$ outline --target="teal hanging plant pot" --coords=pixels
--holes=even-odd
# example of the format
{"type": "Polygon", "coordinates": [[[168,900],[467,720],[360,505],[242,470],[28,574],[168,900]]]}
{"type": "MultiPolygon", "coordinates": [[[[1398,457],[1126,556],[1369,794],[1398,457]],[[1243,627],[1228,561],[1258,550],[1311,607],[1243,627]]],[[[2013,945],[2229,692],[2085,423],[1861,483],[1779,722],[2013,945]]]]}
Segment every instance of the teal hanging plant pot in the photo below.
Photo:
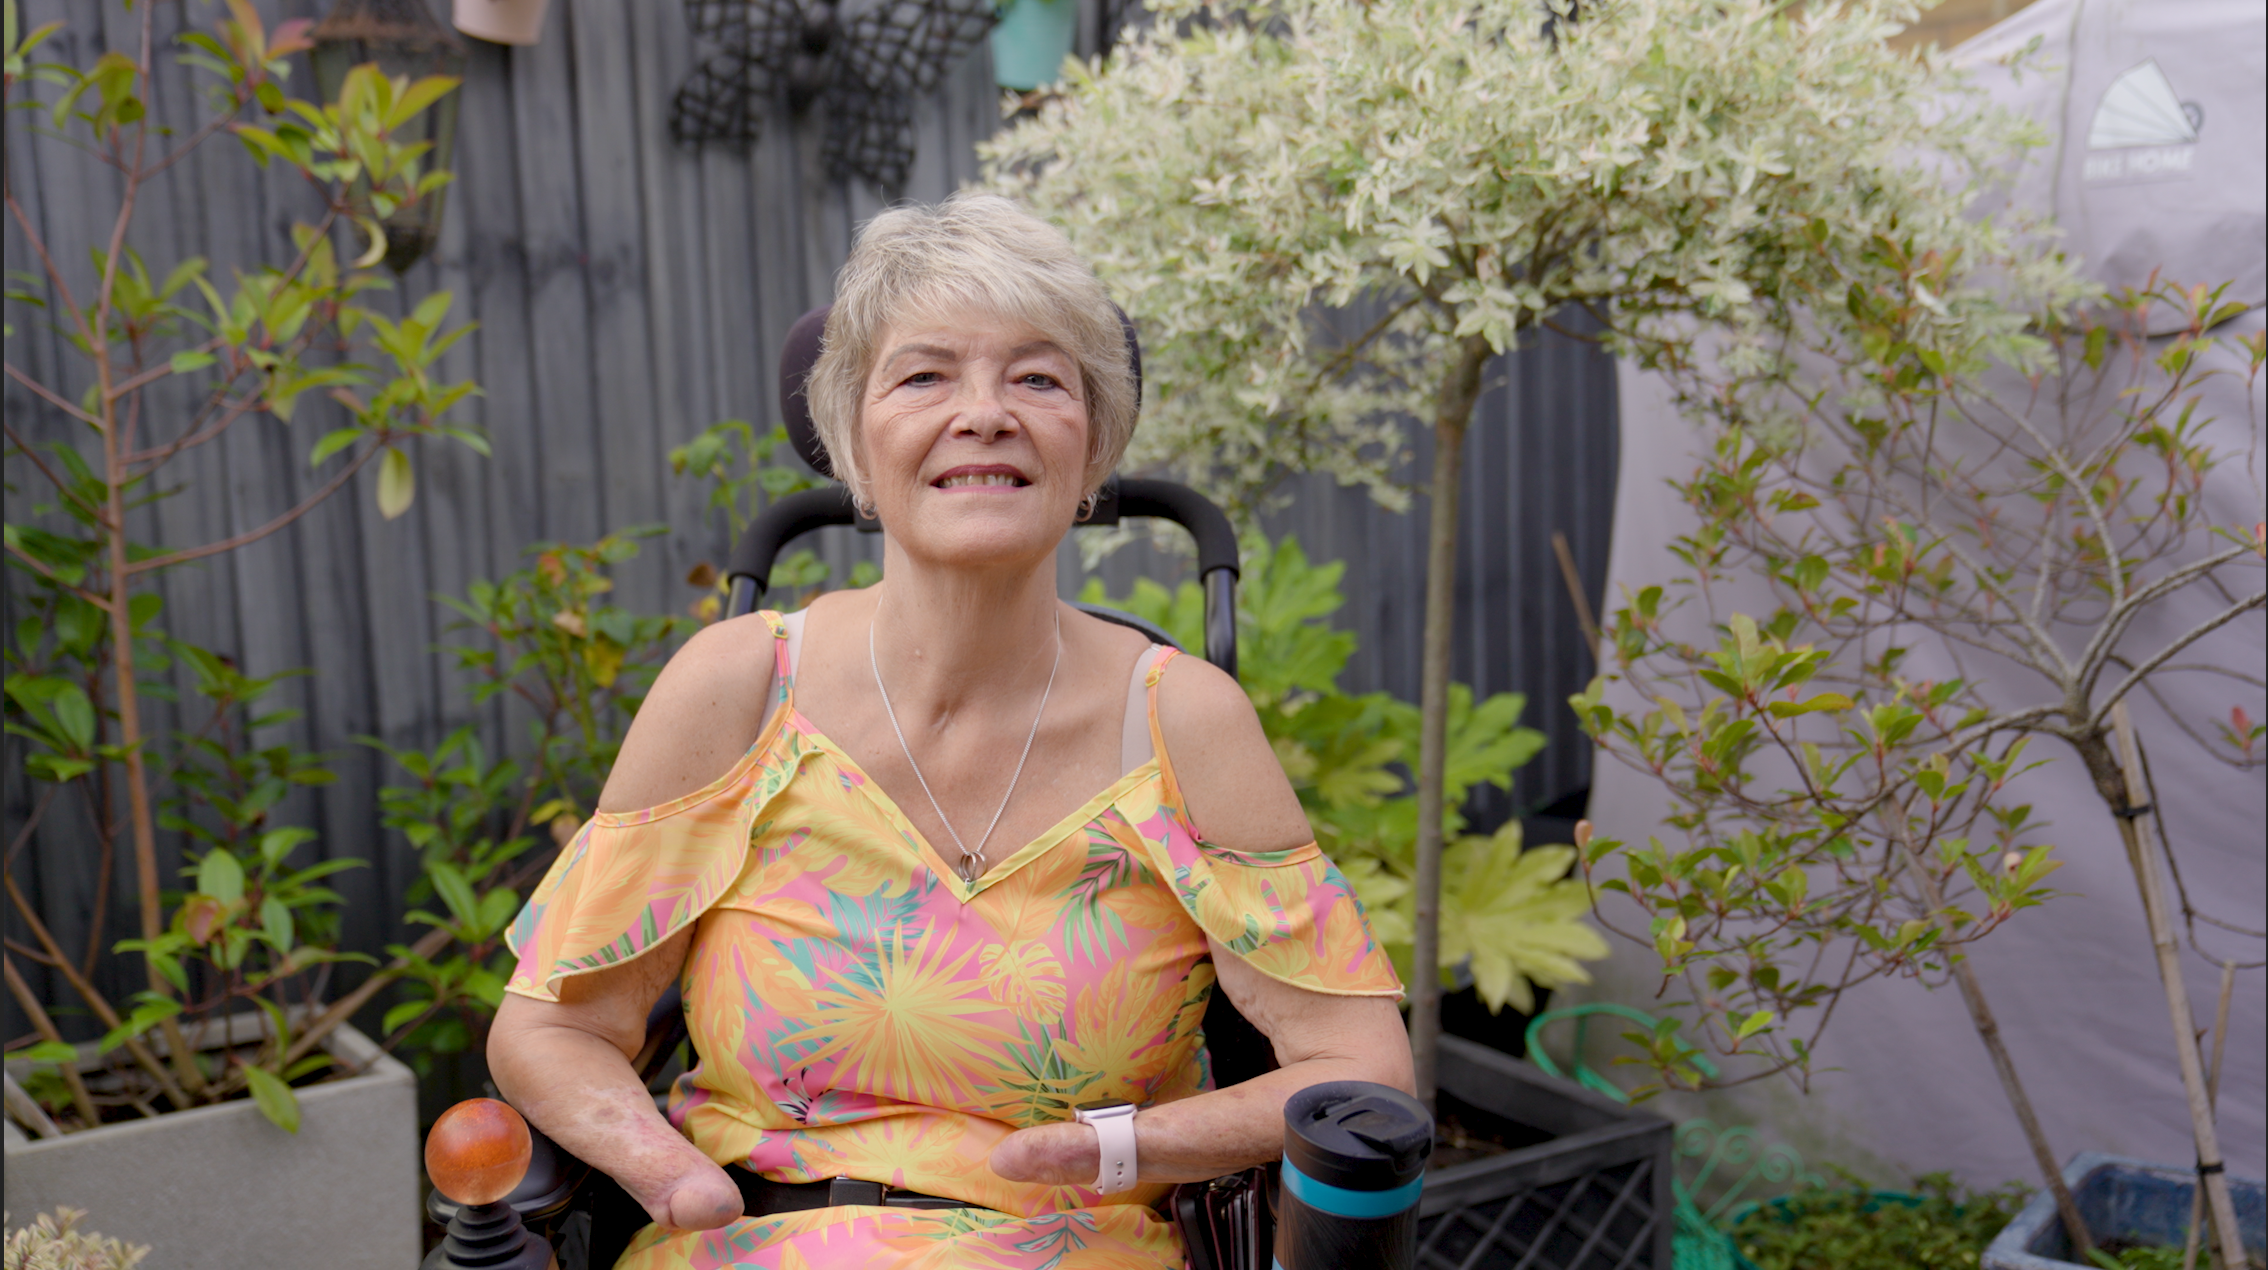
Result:
{"type": "Polygon", "coordinates": [[[1077,0],[1009,0],[990,36],[996,83],[1002,87],[1025,92],[1057,81],[1072,44],[1078,17],[1077,0]]]}

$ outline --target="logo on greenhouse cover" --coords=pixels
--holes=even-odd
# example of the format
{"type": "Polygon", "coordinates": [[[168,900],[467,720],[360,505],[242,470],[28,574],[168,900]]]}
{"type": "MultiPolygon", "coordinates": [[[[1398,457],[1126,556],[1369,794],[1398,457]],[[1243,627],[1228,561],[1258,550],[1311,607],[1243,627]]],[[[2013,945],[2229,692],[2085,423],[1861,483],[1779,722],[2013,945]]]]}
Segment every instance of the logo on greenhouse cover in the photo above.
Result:
{"type": "Polygon", "coordinates": [[[2091,120],[2082,179],[2090,182],[2116,179],[2187,176],[2192,169],[2204,110],[2197,103],[2180,101],[2156,59],[2147,59],[2120,74],[2106,90],[2091,120]]]}

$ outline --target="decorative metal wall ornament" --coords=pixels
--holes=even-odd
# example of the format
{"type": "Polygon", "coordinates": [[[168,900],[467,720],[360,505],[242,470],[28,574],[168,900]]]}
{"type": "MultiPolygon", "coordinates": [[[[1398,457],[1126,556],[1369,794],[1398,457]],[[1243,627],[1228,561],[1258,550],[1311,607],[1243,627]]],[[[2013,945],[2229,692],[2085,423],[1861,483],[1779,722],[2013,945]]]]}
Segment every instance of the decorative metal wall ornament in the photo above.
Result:
{"type": "Polygon", "coordinates": [[[839,179],[858,175],[894,197],[902,188],[914,154],[913,99],[930,91],[987,34],[997,19],[995,0],[686,0],[687,18],[696,36],[719,47],[680,86],[673,104],[671,131],[679,141],[750,143],[760,134],[759,101],[781,95],[798,115],[819,103],[828,117],[823,153],[831,174],[839,179]]]}

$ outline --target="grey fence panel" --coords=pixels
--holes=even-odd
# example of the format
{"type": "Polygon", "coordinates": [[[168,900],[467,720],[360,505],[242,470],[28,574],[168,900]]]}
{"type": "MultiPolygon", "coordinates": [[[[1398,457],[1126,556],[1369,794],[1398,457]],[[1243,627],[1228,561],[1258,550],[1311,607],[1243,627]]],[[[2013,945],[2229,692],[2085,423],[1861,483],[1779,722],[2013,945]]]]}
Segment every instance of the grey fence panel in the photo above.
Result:
{"type": "MultiPolygon", "coordinates": [[[[645,611],[681,611],[699,598],[686,573],[729,552],[726,525],[702,512],[703,491],[669,473],[666,453],[720,418],[775,422],[774,360],[789,324],[827,296],[857,224],[884,206],[874,190],[827,181],[819,161],[820,118],[791,119],[776,104],[752,146],[686,147],[668,138],[670,96],[700,53],[675,4],[563,0],[537,46],[510,49],[470,39],[456,162],[441,242],[382,303],[401,312],[440,289],[478,329],[446,357],[444,372],[482,385],[462,416],[490,434],[492,459],[442,441],[418,447],[419,496],[402,519],[380,518],[367,480],[249,550],[168,572],[160,583],[172,629],[261,673],[304,667],[279,693],[302,716],[258,739],[330,752],[341,780],[293,795],[283,814],[319,830],[315,853],[370,862],[334,878],[348,902],[347,940],[367,952],[415,933],[399,923],[415,855],[376,823],[376,790],[396,776],[358,737],[422,747],[469,723],[494,750],[523,743],[527,715],[507,698],[476,708],[444,655],[454,617],[433,599],[520,566],[527,547],[658,521],[667,527],[620,576],[622,601],[645,611]]],[[[1593,588],[1603,573],[1614,465],[1612,367],[1594,349],[1554,335],[1500,363],[1467,454],[1457,675],[1485,692],[1521,689],[1555,743],[1508,798],[1475,806],[1484,819],[1545,805],[1587,782],[1587,758],[1561,700],[1591,673],[1549,546],[1553,528],[1566,532],[1593,588]]],[[[1425,503],[1397,515],[1323,479],[1304,479],[1270,530],[1299,534],[1312,556],[1348,561],[1346,622],[1362,637],[1346,686],[1416,695],[1425,503]]],[[[152,184],[132,241],[154,260],[203,253],[221,279],[285,249],[290,225],[319,211],[297,179],[254,168],[223,137],[152,184]]],[[[335,404],[315,399],[288,425],[251,420],[177,465],[191,492],[141,512],[136,532],[153,542],[198,543],[254,528],[316,488],[306,452],[339,419],[335,404]]],[[[57,808],[27,843],[14,871],[67,949],[86,950],[98,897],[107,893],[105,942],[134,934],[132,864],[123,833],[106,870],[86,808],[57,808]]],[[[7,182],[82,291],[116,199],[116,175],[28,132],[31,114],[6,116],[7,182]]],[[[974,144],[999,124],[988,51],[979,48],[917,112],[920,148],[905,195],[936,200],[976,175],[974,144]]],[[[24,0],[25,22],[72,22],[50,50],[81,66],[134,41],[144,9],[24,0]]],[[[44,314],[10,303],[8,359],[75,395],[86,383],[44,314]]],[[[11,381],[3,397],[10,426],[39,445],[70,436],[73,427],[11,381]]],[[[1177,578],[1183,561],[1137,544],[1099,571],[1116,591],[1138,574],[1177,578]]],[[[808,541],[841,575],[879,552],[876,538],[830,529],[808,541]]],[[[1,780],[11,841],[36,800],[11,737],[1,780]]],[[[1123,5],[1087,0],[1082,51],[1121,21],[1123,5]]],[[[161,35],[212,21],[217,9],[155,5],[161,35]]],[[[173,86],[152,107],[169,124],[193,118],[198,99],[173,86]]],[[[324,0],[260,0],[268,21],[321,15],[324,0]]],[[[121,998],[137,988],[124,962],[100,956],[97,980],[121,998]]],[[[27,241],[11,221],[4,229],[7,268],[36,269],[27,241]]],[[[36,497],[37,474],[10,460],[10,498],[36,497]]],[[[197,723],[161,701],[149,708],[153,732],[197,723]]],[[[51,1002],[70,997],[42,968],[17,958],[51,1002]]],[[[181,844],[166,841],[161,879],[175,884],[181,844]]],[[[178,390],[150,404],[178,418],[189,398],[178,390]]],[[[4,1034],[27,1028],[10,1001],[4,1034]]],[[[1065,588],[1082,577],[1067,549],[1065,588]]],[[[11,578],[7,621],[21,616],[11,578]]]]}

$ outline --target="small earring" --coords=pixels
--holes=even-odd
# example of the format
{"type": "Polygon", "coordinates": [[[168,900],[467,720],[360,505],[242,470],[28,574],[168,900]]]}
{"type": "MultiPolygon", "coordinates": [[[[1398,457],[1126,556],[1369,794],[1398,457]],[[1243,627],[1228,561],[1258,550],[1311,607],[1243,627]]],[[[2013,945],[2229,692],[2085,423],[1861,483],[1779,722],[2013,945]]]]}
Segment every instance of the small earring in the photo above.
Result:
{"type": "Polygon", "coordinates": [[[1089,493],[1081,500],[1076,518],[1077,523],[1084,523],[1092,517],[1099,503],[1099,491],[1089,493]]]}

